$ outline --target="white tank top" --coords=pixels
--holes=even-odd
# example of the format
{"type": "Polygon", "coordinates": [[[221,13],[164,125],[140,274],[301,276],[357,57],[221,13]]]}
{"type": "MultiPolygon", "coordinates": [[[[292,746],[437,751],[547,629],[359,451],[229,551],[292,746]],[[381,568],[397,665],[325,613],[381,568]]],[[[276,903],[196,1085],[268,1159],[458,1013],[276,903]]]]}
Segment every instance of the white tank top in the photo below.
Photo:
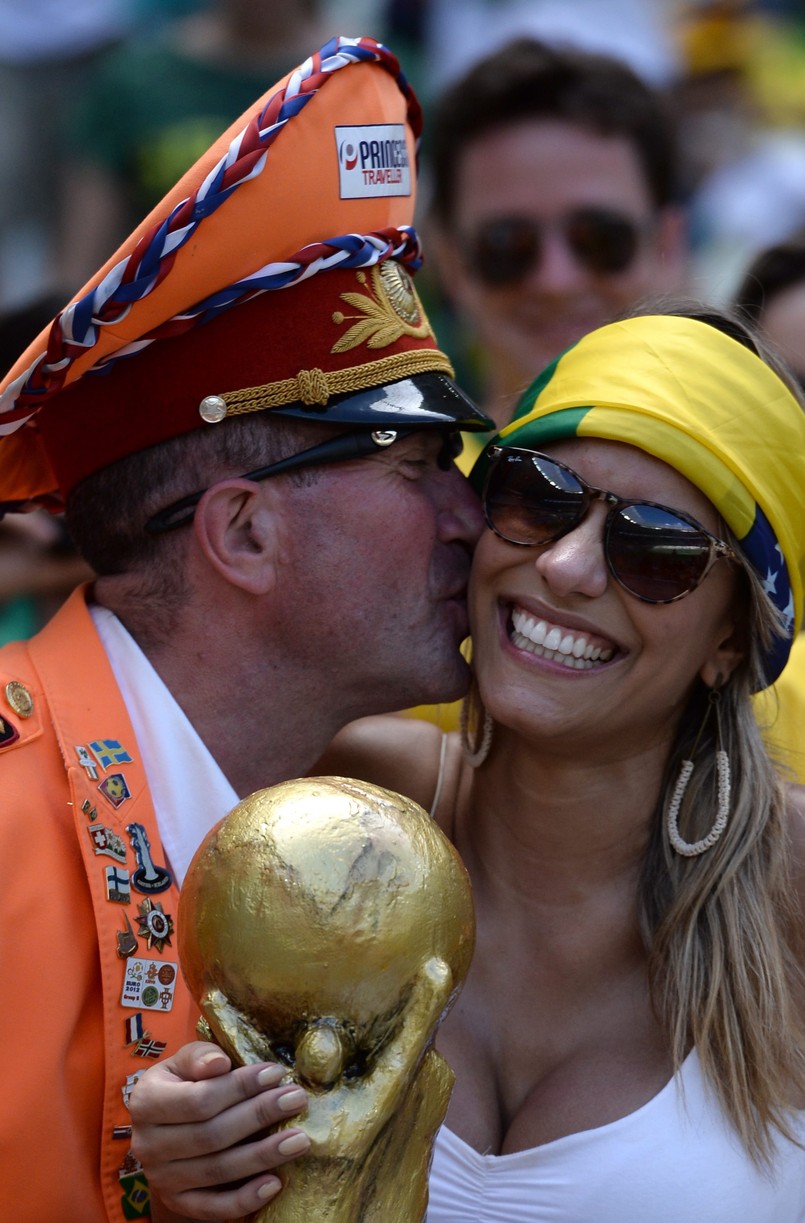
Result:
{"type": "MultiPolygon", "coordinates": [[[[561,1138],[543,1146],[506,1155],[481,1155],[443,1126],[437,1136],[430,1179],[430,1196],[426,1223],[805,1223],[805,1151],[780,1137],[773,1176],[764,1176],[747,1156],[705,1082],[695,1051],[686,1059],[679,1076],[636,1112],[602,1127],[561,1138]]],[[[799,1142],[805,1142],[805,1113],[796,1113],[793,1123],[799,1142]]]]}

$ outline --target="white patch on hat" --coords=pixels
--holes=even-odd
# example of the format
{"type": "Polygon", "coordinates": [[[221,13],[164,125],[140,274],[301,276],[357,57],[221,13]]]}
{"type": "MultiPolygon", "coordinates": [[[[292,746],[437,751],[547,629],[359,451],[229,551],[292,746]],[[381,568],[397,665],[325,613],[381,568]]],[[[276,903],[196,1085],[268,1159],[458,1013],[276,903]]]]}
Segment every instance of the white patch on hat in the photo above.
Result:
{"type": "Polygon", "coordinates": [[[339,166],[340,199],[359,199],[383,196],[411,196],[411,169],[403,124],[343,125],[335,127],[336,146],[339,166]]]}

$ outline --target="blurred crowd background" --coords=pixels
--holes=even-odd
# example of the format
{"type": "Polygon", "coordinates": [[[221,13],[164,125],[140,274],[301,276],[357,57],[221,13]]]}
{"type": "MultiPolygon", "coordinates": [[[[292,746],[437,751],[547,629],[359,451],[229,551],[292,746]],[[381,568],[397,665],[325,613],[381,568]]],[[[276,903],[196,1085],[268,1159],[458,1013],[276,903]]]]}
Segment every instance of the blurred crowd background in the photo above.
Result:
{"type": "MultiPolygon", "coordinates": [[[[428,113],[448,86],[477,61],[519,34],[532,34],[549,43],[617,56],[668,100],[680,147],[676,190],[686,225],[686,289],[715,303],[735,299],[747,269],[761,252],[796,237],[805,226],[805,0],[69,0],[0,0],[0,361],[5,371],[61,306],[70,299],[197,156],[270,84],[333,34],[369,34],[388,43],[398,55],[426,110],[419,210],[427,212],[429,182],[428,113]]],[[[86,574],[58,520],[35,514],[0,521],[0,641],[34,632],[69,587],[86,574]]],[[[473,368],[463,362],[462,319],[428,264],[418,281],[445,348],[454,347],[459,374],[472,391],[473,368]]]]}

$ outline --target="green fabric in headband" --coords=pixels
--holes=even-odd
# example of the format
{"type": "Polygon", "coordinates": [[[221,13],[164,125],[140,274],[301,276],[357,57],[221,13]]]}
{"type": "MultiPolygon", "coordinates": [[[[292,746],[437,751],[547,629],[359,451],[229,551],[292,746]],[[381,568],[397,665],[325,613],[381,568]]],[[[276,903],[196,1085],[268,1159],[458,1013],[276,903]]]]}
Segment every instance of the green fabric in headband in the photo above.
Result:
{"type": "MultiPolygon", "coordinates": [[[[674,467],[705,494],[737,537],[745,554],[786,619],[790,640],[780,641],[766,664],[769,683],[777,677],[787,658],[796,627],[802,623],[805,576],[805,515],[802,490],[805,473],[805,412],[778,376],[748,349],[709,324],[674,316],[656,315],[633,318],[606,326],[587,335],[550,365],[522,397],[511,423],[494,439],[497,444],[538,449],[564,437],[598,438],[629,443],[674,467]]],[[[489,461],[483,455],[473,470],[473,483],[481,484],[489,461]]]]}

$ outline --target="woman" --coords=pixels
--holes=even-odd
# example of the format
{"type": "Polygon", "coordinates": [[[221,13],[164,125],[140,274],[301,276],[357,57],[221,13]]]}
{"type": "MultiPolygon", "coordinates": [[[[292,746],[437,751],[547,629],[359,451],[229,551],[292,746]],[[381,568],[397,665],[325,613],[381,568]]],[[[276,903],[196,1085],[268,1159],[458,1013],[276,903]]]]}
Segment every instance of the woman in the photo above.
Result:
{"type": "MultiPolygon", "coordinates": [[[[805,420],[799,402],[742,325],[713,312],[635,316],[589,334],[542,374],[475,470],[489,527],[475,551],[471,598],[475,679],[465,754],[431,724],[372,719],[355,724],[336,740],[320,771],[350,773],[406,792],[428,807],[457,845],[472,879],[479,937],[467,984],[439,1032],[438,1047],[456,1072],[456,1084],[432,1164],[428,1223],[552,1219],[672,1223],[795,1223],[805,1212],[805,1035],[801,964],[805,889],[805,796],[778,779],[763,746],[749,697],[779,674],[802,616],[805,534],[801,505],[805,420]]],[[[223,1150],[280,1116],[272,1069],[248,1066],[226,1075],[226,1060],[198,1044],[148,1074],[133,1096],[136,1150],[168,1205],[210,1220],[252,1211],[277,1191],[278,1136],[223,1150]],[[245,1177],[240,1187],[199,1188],[245,1177]]]]}

